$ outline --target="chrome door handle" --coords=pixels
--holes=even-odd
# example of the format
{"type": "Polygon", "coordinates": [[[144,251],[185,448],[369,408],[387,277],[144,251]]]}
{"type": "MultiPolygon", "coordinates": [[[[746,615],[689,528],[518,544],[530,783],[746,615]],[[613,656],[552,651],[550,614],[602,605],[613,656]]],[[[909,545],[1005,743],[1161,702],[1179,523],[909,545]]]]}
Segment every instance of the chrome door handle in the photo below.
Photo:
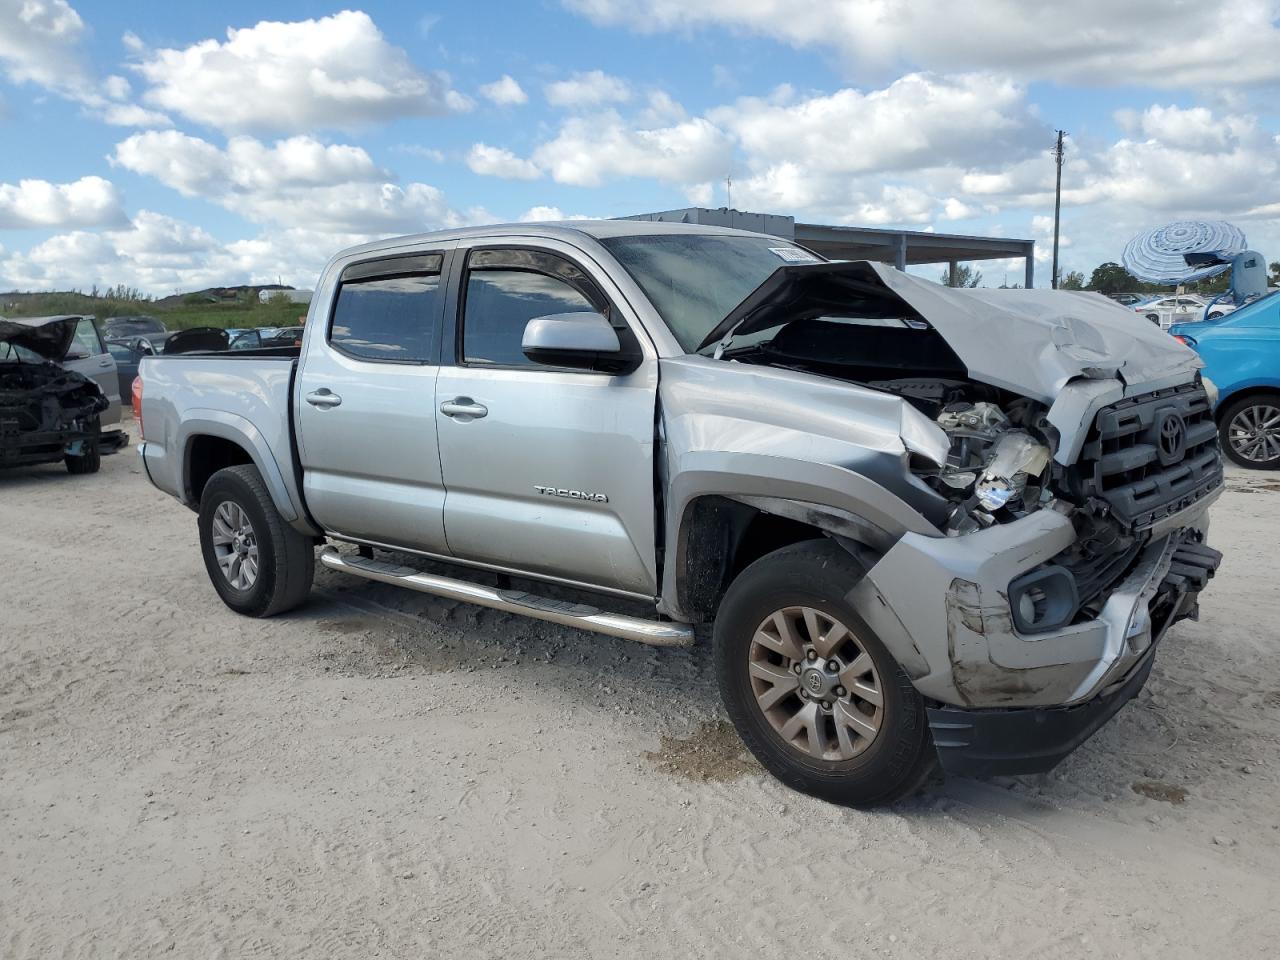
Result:
{"type": "Polygon", "coordinates": [[[440,406],[440,411],[447,416],[464,420],[478,419],[487,416],[488,408],[482,404],[476,402],[469,397],[463,397],[457,397],[450,401],[443,402],[440,406]]]}
{"type": "Polygon", "coordinates": [[[310,404],[317,407],[324,408],[335,407],[340,405],[342,401],[340,396],[334,394],[326,388],[322,388],[306,395],[305,400],[310,404]]]}

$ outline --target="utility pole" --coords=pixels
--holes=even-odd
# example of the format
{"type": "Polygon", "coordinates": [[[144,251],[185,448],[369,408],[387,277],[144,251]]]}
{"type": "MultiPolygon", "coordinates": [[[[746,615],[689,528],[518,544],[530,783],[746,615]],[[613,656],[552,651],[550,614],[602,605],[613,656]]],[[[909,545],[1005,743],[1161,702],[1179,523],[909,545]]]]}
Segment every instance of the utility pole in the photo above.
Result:
{"type": "Polygon", "coordinates": [[[732,180],[731,175],[726,175],[726,209],[732,209],[731,194],[732,180]]]}
{"type": "Polygon", "coordinates": [[[1056,179],[1055,194],[1051,287],[1056,290],[1059,283],[1059,268],[1058,264],[1062,169],[1064,158],[1064,140],[1065,132],[1058,129],[1055,150],[1056,179]]]}

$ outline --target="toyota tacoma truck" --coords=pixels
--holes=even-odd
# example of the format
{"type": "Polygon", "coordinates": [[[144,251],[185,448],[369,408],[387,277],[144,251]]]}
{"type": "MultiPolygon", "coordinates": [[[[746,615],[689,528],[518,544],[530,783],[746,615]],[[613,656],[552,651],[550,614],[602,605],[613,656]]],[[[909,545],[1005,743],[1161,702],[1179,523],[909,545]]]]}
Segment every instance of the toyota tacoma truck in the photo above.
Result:
{"type": "Polygon", "coordinates": [[[200,547],[213,587],[232,610],[267,617],[305,601],[317,562],[334,571],[656,645],[681,645],[709,633],[722,701],[748,749],[786,785],[844,805],[886,804],[915,790],[934,769],[973,776],[1048,771],[1140,691],[1169,625],[1192,616],[1221,555],[1206,544],[1207,511],[1224,486],[1210,393],[1194,353],[1121,307],[1093,294],[1032,290],[952,290],[872,262],[831,262],[778,237],[701,226],[607,221],[475,228],[383,241],[341,252],[323,270],[298,348],[143,359],[141,456],[151,483],[197,511],[200,547]],[[515,589],[509,577],[554,587],[515,589]]]}

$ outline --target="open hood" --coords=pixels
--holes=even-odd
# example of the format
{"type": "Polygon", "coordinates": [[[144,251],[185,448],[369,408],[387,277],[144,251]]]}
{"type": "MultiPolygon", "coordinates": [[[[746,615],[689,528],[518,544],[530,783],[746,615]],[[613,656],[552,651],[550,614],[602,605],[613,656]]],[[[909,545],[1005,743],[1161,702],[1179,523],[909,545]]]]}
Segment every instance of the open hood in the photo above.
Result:
{"type": "Polygon", "coordinates": [[[9,319],[0,317],[0,343],[9,343],[31,350],[43,358],[57,362],[65,357],[74,339],[77,324],[83,317],[70,315],[50,317],[9,319]]]}
{"type": "Polygon", "coordinates": [[[829,316],[918,319],[927,322],[947,342],[973,379],[1051,404],[1065,384],[1080,377],[1099,379],[1117,377],[1130,386],[1180,375],[1191,376],[1202,364],[1197,355],[1141,316],[1095,293],[1045,290],[955,289],[915,277],[878,262],[859,261],[785,265],[778,269],[725,317],[705,338],[699,350],[733,335],[743,335],[798,320],[829,316]]]}

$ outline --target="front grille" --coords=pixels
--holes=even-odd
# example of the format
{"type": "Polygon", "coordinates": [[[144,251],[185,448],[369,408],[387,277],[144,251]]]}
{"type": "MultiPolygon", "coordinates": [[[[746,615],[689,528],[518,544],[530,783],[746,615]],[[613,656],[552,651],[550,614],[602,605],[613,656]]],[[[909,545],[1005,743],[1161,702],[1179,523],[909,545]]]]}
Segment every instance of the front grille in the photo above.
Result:
{"type": "Polygon", "coordinates": [[[1095,418],[1077,464],[1068,473],[1068,484],[1074,494],[1084,500],[1099,499],[1107,503],[1112,517],[1129,532],[1139,532],[1202,498],[1223,483],[1223,468],[1211,406],[1204,388],[1198,384],[1188,384],[1119,401],[1102,409],[1095,418]]]}

